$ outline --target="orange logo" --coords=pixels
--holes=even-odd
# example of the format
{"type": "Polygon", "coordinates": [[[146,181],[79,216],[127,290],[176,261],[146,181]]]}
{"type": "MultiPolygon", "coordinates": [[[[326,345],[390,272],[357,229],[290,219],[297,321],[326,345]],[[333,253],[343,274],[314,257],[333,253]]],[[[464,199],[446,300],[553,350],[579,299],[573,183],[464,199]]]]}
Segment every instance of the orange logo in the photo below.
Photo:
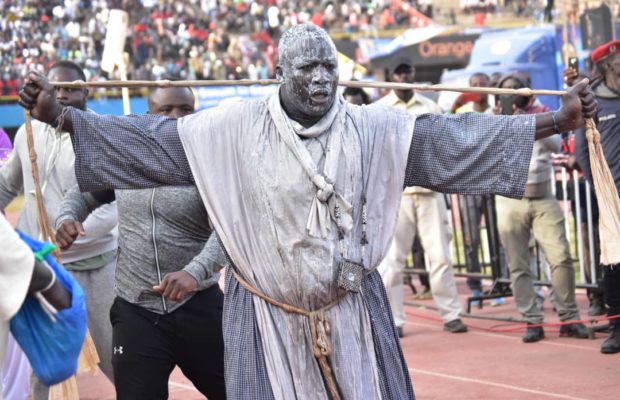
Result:
{"type": "Polygon", "coordinates": [[[418,48],[419,53],[422,58],[447,57],[454,57],[460,59],[462,59],[471,54],[474,45],[473,41],[468,40],[466,41],[461,41],[438,43],[434,43],[430,41],[421,42],[418,48]]]}

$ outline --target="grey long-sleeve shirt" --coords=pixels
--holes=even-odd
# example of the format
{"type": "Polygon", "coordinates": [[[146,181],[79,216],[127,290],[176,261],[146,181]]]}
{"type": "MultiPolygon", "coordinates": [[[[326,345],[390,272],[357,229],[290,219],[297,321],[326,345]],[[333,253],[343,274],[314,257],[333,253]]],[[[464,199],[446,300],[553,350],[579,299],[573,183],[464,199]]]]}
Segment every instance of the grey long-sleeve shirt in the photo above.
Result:
{"type": "MultiPolygon", "coordinates": [[[[119,216],[119,248],[116,272],[115,294],[129,302],[159,314],[172,312],[193,296],[188,296],[180,303],[163,298],[152,291],[152,286],[158,284],[168,273],[184,270],[194,277],[199,283],[198,290],[203,290],[217,284],[220,276],[219,270],[227,264],[223,254],[217,251],[217,241],[207,245],[207,241],[212,233],[207,214],[196,187],[189,185],[140,190],[119,190],[115,192],[119,216]]],[[[56,228],[66,219],[84,221],[91,211],[101,205],[92,195],[80,193],[76,185],[67,194],[62,204],[60,215],[56,221],[56,228]]]]}

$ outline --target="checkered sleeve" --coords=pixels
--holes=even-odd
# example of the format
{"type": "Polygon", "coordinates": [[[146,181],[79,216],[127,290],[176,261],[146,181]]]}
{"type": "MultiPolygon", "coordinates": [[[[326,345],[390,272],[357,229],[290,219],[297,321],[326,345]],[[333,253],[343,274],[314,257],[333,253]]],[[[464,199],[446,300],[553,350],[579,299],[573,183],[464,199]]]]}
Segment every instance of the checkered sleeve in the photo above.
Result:
{"type": "Polygon", "coordinates": [[[476,113],[466,113],[453,115],[424,114],[417,117],[407,163],[404,187],[421,186],[439,192],[463,194],[497,194],[508,197],[517,198],[522,197],[527,179],[535,132],[535,117],[531,115],[517,116],[499,116],[476,113]]]}
{"type": "Polygon", "coordinates": [[[71,108],[70,113],[74,133],[72,138],[75,155],[75,169],[76,177],[82,191],[97,191],[107,189],[135,189],[169,185],[193,184],[193,177],[177,131],[177,120],[149,114],[124,116],[99,115],[71,108]]]}

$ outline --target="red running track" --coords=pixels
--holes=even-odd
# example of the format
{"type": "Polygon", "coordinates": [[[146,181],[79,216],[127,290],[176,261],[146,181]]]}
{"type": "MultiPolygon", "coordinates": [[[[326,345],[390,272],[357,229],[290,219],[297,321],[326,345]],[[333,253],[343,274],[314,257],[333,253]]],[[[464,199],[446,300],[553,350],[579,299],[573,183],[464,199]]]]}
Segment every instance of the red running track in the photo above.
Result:
{"type": "MultiPolygon", "coordinates": [[[[603,355],[598,351],[605,334],[597,334],[596,340],[584,339],[559,338],[558,327],[546,329],[546,339],[537,343],[529,344],[521,343],[521,332],[489,332],[475,327],[487,329],[497,325],[496,321],[473,319],[463,319],[470,327],[469,333],[455,334],[444,332],[435,311],[424,306],[434,306],[433,300],[415,302],[423,307],[407,306],[408,319],[402,344],[418,400],[438,400],[451,399],[470,400],[492,399],[535,400],[542,399],[591,400],[617,399],[620,367],[620,355],[603,355]]],[[[100,375],[95,377],[82,375],[78,380],[81,399],[114,399],[114,388],[100,375]]],[[[203,398],[177,368],[170,379],[170,399],[186,400],[203,398]]],[[[513,299],[509,298],[505,306],[497,307],[486,307],[482,310],[474,309],[471,313],[501,317],[509,316],[516,317],[513,299]]],[[[546,322],[558,322],[548,301],[545,305],[546,322]]],[[[584,316],[587,305],[586,293],[578,292],[579,305],[584,316]]],[[[463,305],[465,304],[466,288],[464,280],[458,280],[463,305]]]]}
{"type": "MultiPolygon", "coordinates": [[[[470,327],[470,332],[462,334],[452,334],[443,331],[437,312],[429,308],[434,306],[433,300],[415,302],[418,306],[407,306],[406,310],[408,319],[402,344],[418,400],[440,400],[451,399],[468,400],[503,399],[519,400],[558,399],[575,400],[590,399],[595,400],[618,399],[620,364],[620,354],[604,355],[598,352],[605,334],[597,334],[596,340],[584,339],[559,338],[558,327],[546,328],[546,339],[538,343],[526,344],[521,342],[521,332],[489,332],[488,330],[501,322],[477,319],[463,319],[470,327]]],[[[113,387],[101,373],[96,376],[83,374],[78,377],[80,398],[84,400],[95,399],[106,400],[115,398],[113,387]]],[[[203,398],[177,368],[169,379],[170,399],[179,400],[190,400],[203,398]]],[[[488,316],[518,318],[513,299],[508,297],[506,305],[498,307],[485,306],[483,310],[473,309],[472,313],[488,316]]],[[[577,296],[582,315],[586,316],[587,302],[585,292],[579,290],[577,296]]],[[[548,301],[545,305],[546,323],[559,322],[548,301]]],[[[457,281],[463,306],[465,304],[467,288],[463,279],[457,281]]],[[[9,220],[15,221],[16,214],[9,214],[9,220]]]]}

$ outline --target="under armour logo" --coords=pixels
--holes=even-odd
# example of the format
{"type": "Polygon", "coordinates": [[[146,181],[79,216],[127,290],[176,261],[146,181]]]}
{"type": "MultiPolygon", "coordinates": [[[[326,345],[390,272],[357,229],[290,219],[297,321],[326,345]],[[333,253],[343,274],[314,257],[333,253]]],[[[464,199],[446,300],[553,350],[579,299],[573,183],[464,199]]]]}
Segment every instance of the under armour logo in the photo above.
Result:
{"type": "Polygon", "coordinates": [[[123,352],[123,346],[119,346],[119,347],[114,346],[113,350],[113,354],[115,355],[117,354],[121,354],[122,356],[123,352]]]}

